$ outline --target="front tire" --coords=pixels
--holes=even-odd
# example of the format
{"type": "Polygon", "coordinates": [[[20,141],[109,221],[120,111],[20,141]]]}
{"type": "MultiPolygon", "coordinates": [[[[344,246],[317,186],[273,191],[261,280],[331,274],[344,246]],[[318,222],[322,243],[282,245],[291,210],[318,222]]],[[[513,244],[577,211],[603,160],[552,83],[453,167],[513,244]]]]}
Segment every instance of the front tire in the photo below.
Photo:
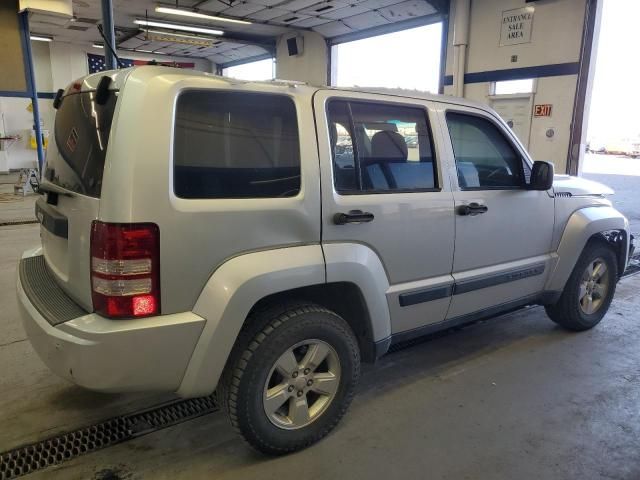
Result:
{"type": "Polygon", "coordinates": [[[617,258],[611,247],[603,241],[592,241],[586,246],[566,284],[560,299],[556,304],[545,306],[546,311],[551,320],[565,328],[574,331],[582,331],[590,329],[599,323],[607,312],[614,295],[618,276],[617,258]]]}
{"type": "Polygon", "coordinates": [[[219,391],[233,425],[251,446],[266,454],[277,455],[293,452],[307,447],[323,438],[336,426],[351,402],[360,372],[360,357],[356,339],[348,324],[335,313],[315,304],[302,304],[293,306],[279,306],[253,314],[247,320],[247,327],[243,329],[224,372],[219,391]]]}

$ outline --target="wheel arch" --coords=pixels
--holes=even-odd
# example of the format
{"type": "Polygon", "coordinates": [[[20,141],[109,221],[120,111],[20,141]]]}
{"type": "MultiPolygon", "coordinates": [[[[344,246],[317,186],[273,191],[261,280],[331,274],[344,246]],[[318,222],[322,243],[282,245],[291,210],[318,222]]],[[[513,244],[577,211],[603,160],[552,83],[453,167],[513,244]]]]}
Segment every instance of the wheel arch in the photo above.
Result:
{"type": "Polygon", "coordinates": [[[615,250],[618,261],[619,274],[621,274],[627,264],[629,243],[630,237],[628,220],[619,212],[612,207],[600,206],[598,207],[589,207],[578,210],[571,215],[564,229],[557,251],[557,261],[554,269],[547,280],[545,291],[550,292],[561,292],[565,285],[575,265],[589,241],[604,241],[611,245],[615,250]]]}
{"type": "Polygon", "coordinates": [[[370,312],[362,290],[354,283],[345,281],[312,285],[279,292],[263,297],[250,309],[249,318],[255,312],[268,308],[273,305],[284,304],[292,300],[320,305],[336,313],[348,323],[357,339],[362,360],[371,363],[375,361],[380,354],[380,347],[374,339],[370,312]]]}
{"type": "MultiPolygon", "coordinates": [[[[182,396],[190,397],[210,394],[215,388],[240,331],[251,312],[265,305],[285,299],[308,300],[335,311],[348,322],[358,338],[362,357],[370,361],[387,351],[391,329],[385,293],[388,288],[387,276],[377,255],[362,245],[338,247],[342,257],[330,254],[331,263],[326,256],[326,249],[317,244],[284,248],[250,253],[230,259],[218,268],[207,282],[192,311],[204,318],[206,322],[177,393],[182,396]],[[383,278],[378,278],[382,271],[383,278]]],[[[328,248],[333,253],[336,248],[328,248]]]]}

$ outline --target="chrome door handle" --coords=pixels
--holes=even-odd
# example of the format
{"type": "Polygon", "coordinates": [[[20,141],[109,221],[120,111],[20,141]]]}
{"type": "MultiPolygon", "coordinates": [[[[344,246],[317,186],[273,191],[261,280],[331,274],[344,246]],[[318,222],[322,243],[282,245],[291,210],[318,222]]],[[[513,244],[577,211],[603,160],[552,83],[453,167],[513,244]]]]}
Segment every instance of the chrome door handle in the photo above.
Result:
{"type": "Polygon", "coordinates": [[[471,203],[466,205],[460,205],[457,209],[457,214],[464,216],[474,216],[488,212],[488,207],[475,202],[471,203]]]}
{"type": "Polygon", "coordinates": [[[333,218],[334,223],[337,225],[343,225],[349,223],[368,223],[374,220],[374,215],[369,212],[364,212],[360,210],[352,210],[347,213],[336,213],[333,218]]]}

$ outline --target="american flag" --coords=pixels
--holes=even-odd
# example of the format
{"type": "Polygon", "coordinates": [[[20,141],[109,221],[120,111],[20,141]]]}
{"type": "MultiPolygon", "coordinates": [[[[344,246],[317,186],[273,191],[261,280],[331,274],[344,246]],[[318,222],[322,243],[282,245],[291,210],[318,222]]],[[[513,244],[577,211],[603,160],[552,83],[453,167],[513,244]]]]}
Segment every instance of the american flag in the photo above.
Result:
{"type": "MultiPolygon", "coordinates": [[[[103,71],[105,70],[105,56],[92,54],[87,54],[88,59],[89,73],[91,74],[103,71]]],[[[157,62],[154,64],[191,69],[195,68],[195,63],[191,62],[157,62]]],[[[145,60],[136,60],[121,58],[122,68],[131,67],[135,65],[147,65],[152,62],[145,60]]]]}
{"type": "MultiPolygon", "coordinates": [[[[92,54],[87,54],[88,58],[89,73],[91,74],[106,70],[105,61],[105,56],[92,54]]],[[[133,66],[133,60],[127,59],[120,59],[124,67],[129,67],[133,66]]]]}

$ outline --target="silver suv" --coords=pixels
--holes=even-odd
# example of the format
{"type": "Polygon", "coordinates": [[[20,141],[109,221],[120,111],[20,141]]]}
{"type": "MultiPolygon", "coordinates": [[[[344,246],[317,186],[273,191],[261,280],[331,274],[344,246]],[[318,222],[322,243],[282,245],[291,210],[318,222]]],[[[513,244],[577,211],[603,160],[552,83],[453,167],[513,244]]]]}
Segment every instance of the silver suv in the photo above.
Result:
{"type": "Polygon", "coordinates": [[[83,387],[103,391],[168,391],[187,397],[217,393],[234,425],[253,447],[273,455],[291,452],[315,443],[335,426],[352,400],[362,361],[373,362],[398,342],[533,304],[542,304],[553,321],[576,332],[594,327],[605,315],[633,245],[627,221],[605,197],[613,191],[599,184],[553,173],[552,163],[533,162],[506,124],[489,108],[456,98],[313,87],[295,82],[247,82],[162,67],[144,67],[97,74],[76,81],[56,97],[56,123],[36,207],[41,226],[42,247],[23,253],[17,288],[27,333],[40,358],[57,374],[83,387]]]}

